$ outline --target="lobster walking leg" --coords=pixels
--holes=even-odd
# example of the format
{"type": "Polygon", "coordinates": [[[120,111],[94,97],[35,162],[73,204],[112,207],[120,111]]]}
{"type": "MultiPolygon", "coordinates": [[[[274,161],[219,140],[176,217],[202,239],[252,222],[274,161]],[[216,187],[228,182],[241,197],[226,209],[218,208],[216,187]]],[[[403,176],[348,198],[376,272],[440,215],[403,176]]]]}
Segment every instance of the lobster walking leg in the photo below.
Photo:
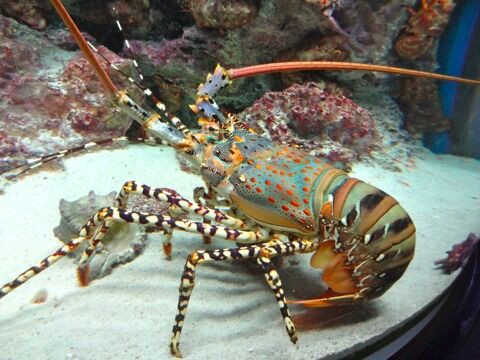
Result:
{"type": "Polygon", "coordinates": [[[232,217],[217,209],[206,207],[198,203],[194,203],[185,198],[173,190],[162,188],[151,188],[150,186],[142,184],[138,184],[133,181],[130,181],[125,183],[118,195],[115,202],[115,206],[121,208],[125,209],[128,199],[131,194],[139,194],[158,201],[167,203],[174,207],[178,207],[183,212],[190,214],[195,214],[200,216],[206,220],[211,221],[227,226],[238,229],[243,227],[244,223],[242,220],[232,217]]]}
{"type": "Polygon", "coordinates": [[[288,243],[284,243],[278,240],[258,245],[253,245],[229,249],[201,250],[196,251],[189,255],[186,261],[179,288],[179,297],[175,322],[172,331],[172,336],[170,346],[171,353],[177,357],[181,357],[181,353],[179,347],[180,341],[180,337],[189,301],[191,295],[195,284],[195,274],[197,265],[204,262],[211,261],[219,261],[243,259],[255,258],[264,272],[266,280],[272,290],[279,305],[284,322],[289,336],[292,342],[296,344],[297,338],[294,325],[289,313],[281,280],[278,273],[273,267],[270,260],[271,257],[282,255],[292,254],[296,252],[310,252],[315,250],[317,244],[307,240],[294,240],[288,243]]]}
{"type": "Polygon", "coordinates": [[[108,230],[111,222],[136,223],[153,226],[165,230],[168,234],[175,229],[179,229],[191,233],[199,233],[203,235],[207,235],[222,239],[247,243],[254,243],[268,240],[269,236],[268,231],[259,227],[257,231],[245,231],[227,227],[207,224],[200,222],[185,220],[181,220],[166,216],[130,211],[114,207],[105,207],[98,211],[80,230],[77,237],[40,262],[39,264],[28,269],[12,281],[0,288],[0,298],[1,298],[39,273],[44,270],[64,256],[74,251],[82,242],[88,238],[90,239],[90,243],[85,253],[80,262],[79,281],[89,272],[86,266],[95,252],[97,246],[108,230]]]}
{"type": "Polygon", "coordinates": [[[114,222],[138,223],[144,225],[152,225],[171,233],[172,230],[177,229],[209,236],[247,243],[254,243],[266,240],[267,233],[260,231],[245,231],[199,222],[176,219],[169,216],[165,216],[125,210],[117,207],[109,207],[101,209],[88,221],[97,227],[93,236],[89,241],[89,245],[85,250],[80,260],[78,268],[78,276],[80,283],[84,286],[88,284],[88,274],[89,270],[88,265],[93,257],[98,246],[108,231],[113,221],[114,222]]]}
{"type": "Polygon", "coordinates": [[[52,254],[43,259],[40,263],[31,267],[22,273],[16,278],[12,281],[6,284],[0,288],[0,299],[27,281],[47,268],[56,262],[64,256],[72,252],[87,238],[80,236],[73,239],[69,242],[57,250],[52,254]]]}
{"type": "MultiPolygon", "coordinates": [[[[244,226],[243,221],[232,217],[216,209],[209,208],[197,203],[193,203],[173,190],[164,188],[151,188],[149,185],[139,184],[133,181],[128,181],[123,186],[116,198],[114,206],[125,210],[127,205],[130,194],[137,194],[152,199],[169,204],[169,210],[183,212],[189,214],[195,214],[205,218],[204,223],[209,225],[212,220],[219,224],[225,225],[237,229],[244,226]]],[[[98,245],[109,229],[109,227],[106,221],[97,231],[94,237],[90,240],[90,244],[85,250],[80,262],[77,273],[81,285],[86,286],[89,282],[88,277],[89,269],[88,265],[96,251],[98,245]]],[[[167,258],[171,258],[172,246],[170,241],[172,230],[164,227],[165,235],[163,246],[164,252],[167,258]]],[[[210,239],[210,235],[204,235],[204,239],[210,239]]]]}

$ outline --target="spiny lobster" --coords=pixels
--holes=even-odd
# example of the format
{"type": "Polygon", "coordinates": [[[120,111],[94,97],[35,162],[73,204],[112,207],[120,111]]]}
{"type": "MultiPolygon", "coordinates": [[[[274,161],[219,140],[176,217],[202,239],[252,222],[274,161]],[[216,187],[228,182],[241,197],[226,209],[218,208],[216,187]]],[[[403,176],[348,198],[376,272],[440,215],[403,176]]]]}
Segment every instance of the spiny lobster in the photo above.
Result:
{"type": "MultiPolygon", "coordinates": [[[[154,100],[156,110],[145,109],[129,96],[126,91],[117,89],[103,69],[59,0],[51,1],[119,108],[142,125],[146,132],[175,149],[191,168],[202,176],[207,188],[196,193],[194,203],[171,189],[155,188],[130,181],[124,184],[116,199],[114,206],[102,208],[89,219],[74,239],[0,289],[1,298],[77,248],[82,242],[89,242],[77,267],[80,283],[87,284],[89,263],[113,223],[137,223],[163,230],[168,237],[175,229],[232,241],[240,246],[234,248],[195,251],[187,258],[180,284],[177,312],[170,345],[171,354],[180,357],[180,336],[194,283],[197,265],[204,262],[246,259],[256,259],[279,306],[290,340],[295,343],[298,338],[289,312],[281,279],[271,260],[275,257],[297,253],[312,253],[311,266],[323,270],[323,280],[330,290],[316,298],[294,302],[311,308],[360,303],[380,296],[402,276],[414,254],[415,240],[415,227],[409,215],[395,199],[384,192],[296,149],[273,143],[250,129],[233,115],[223,115],[213,97],[234,79],[268,72],[337,69],[379,71],[480,84],[478,81],[392,67],[347,63],[323,62],[302,62],[270,64],[227,70],[219,66],[198,89],[196,104],[191,107],[199,116],[203,129],[201,133],[192,133],[178,118],[167,113],[165,106],[147,89],[143,92],[154,100]],[[126,209],[128,199],[134,193],[169,205],[170,215],[137,212],[126,209]],[[225,202],[228,206],[225,211],[217,206],[225,202]]],[[[68,153],[64,151],[33,162],[19,172],[68,153]]]]}

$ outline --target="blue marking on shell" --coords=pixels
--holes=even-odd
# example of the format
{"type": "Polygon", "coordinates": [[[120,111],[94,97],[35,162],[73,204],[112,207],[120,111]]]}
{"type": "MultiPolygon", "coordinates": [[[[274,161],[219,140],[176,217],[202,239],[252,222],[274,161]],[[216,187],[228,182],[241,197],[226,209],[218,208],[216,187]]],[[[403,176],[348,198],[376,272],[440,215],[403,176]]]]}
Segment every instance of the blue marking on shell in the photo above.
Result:
{"type": "Polygon", "coordinates": [[[208,74],[205,83],[200,85],[197,92],[197,96],[203,96],[207,95],[213,97],[215,97],[220,90],[227,86],[230,82],[228,75],[226,70],[219,65],[217,65],[213,74],[208,74]]]}
{"type": "Polygon", "coordinates": [[[221,113],[217,104],[213,98],[205,95],[201,97],[197,97],[196,108],[198,116],[215,120],[221,123],[225,123],[225,116],[221,113]]]}

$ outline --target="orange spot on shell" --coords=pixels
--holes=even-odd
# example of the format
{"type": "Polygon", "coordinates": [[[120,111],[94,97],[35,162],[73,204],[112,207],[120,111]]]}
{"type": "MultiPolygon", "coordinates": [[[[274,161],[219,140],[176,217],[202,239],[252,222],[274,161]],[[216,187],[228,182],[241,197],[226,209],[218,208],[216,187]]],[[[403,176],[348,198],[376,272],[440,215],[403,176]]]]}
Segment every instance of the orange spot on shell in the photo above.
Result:
{"type": "Polygon", "coordinates": [[[305,204],[309,204],[309,200],[306,198],[304,198],[303,201],[305,204]]]}
{"type": "Polygon", "coordinates": [[[247,184],[246,187],[249,191],[252,187],[251,185],[247,184]]]}
{"type": "Polygon", "coordinates": [[[286,193],[290,196],[294,195],[293,194],[292,190],[288,189],[287,188],[286,193]]]}
{"type": "Polygon", "coordinates": [[[308,188],[307,187],[303,187],[302,189],[304,192],[308,192],[308,188]]]}
{"type": "Polygon", "coordinates": [[[259,164],[257,164],[254,166],[258,169],[261,169],[263,167],[259,164]]]}
{"type": "Polygon", "coordinates": [[[299,203],[293,200],[291,201],[290,202],[290,203],[292,206],[299,207],[299,203]]]}
{"type": "Polygon", "coordinates": [[[270,186],[271,185],[271,181],[267,179],[266,181],[265,179],[265,184],[270,186]]]}
{"type": "Polygon", "coordinates": [[[303,213],[308,216],[311,216],[312,214],[310,210],[306,208],[306,209],[303,210],[303,213]]]}
{"type": "Polygon", "coordinates": [[[255,191],[256,189],[256,192],[261,193],[262,193],[262,189],[260,187],[256,187],[255,191]]]}
{"type": "Polygon", "coordinates": [[[289,207],[285,205],[282,205],[281,208],[285,211],[289,211],[289,207]]]}
{"type": "Polygon", "coordinates": [[[251,182],[255,183],[256,182],[256,178],[252,177],[250,179],[251,182]]]}
{"type": "Polygon", "coordinates": [[[312,180],[308,177],[306,177],[305,176],[304,181],[309,182],[312,180]]]}
{"type": "Polygon", "coordinates": [[[278,184],[277,183],[276,188],[279,190],[283,190],[283,189],[282,185],[278,184]]]}
{"type": "Polygon", "coordinates": [[[271,196],[269,198],[268,196],[268,201],[271,203],[275,203],[275,198],[271,196]]]}

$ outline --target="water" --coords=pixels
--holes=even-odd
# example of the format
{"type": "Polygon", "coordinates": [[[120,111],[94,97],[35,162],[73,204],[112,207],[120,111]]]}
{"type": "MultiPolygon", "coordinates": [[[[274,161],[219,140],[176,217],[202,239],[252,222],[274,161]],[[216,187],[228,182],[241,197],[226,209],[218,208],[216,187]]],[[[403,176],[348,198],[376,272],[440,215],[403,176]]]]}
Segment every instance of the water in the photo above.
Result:
{"type": "MultiPolygon", "coordinates": [[[[254,262],[242,261],[200,264],[181,340],[182,355],[189,359],[217,358],[235,352],[239,358],[300,359],[339,358],[362,349],[404,325],[441,295],[460,272],[445,275],[433,265],[455,244],[464,240],[470,232],[479,233],[480,162],[475,159],[477,89],[461,85],[456,95],[447,99],[454,105],[452,114],[441,113],[447,100],[436,93],[438,81],[410,81],[391,75],[361,72],[331,73],[318,72],[261,76],[237,80],[215,99],[223,111],[239,113],[239,119],[266,136],[329,162],[393,196],[409,214],[416,228],[416,253],[404,275],[380,298],[358,306],[313,309],[291,304],[290,308],[300,341],[295,346],[289,341],[275,300],[254,262]],[[452,152],[438,155],[439,150],[452,152]]],[[[85,217],[93,215],[84,203],[75,202],[93,190],[101,196],[120,189],[127,179],[159,188],[171,188],[192,201],[194,188],[205,185],[200,176],[186,170],[189,164],[180,161],[171,147],[117,142],[80,151],[17,176],[16,167],[41,156],[102,139],[126,135],[135,137],[143,135],[130,119],[114,107],[110,98],[50,7],[32,2],[33,10],[27,18],[7,3],[0,6],[10,17],[0,16],[0,93],[0,150],[3,191],[0,197],[0,275],[4,284],[63,245],[52,231],[63,221],[66,242],[71,229],[64,223],[81,225],[86,219],[68,214],[62,198],[74,203],[85,217]]],[[[356,61],[435,71],[439,33],[423,38],[428,31],[413,22],[405,29],[409,14],[397,0],[378,5],[365,1],[260,1],[222,2],[213,12],[204,10],[215,1],[169,2],[116,2],[115,16],[110,15],[111,4],[91,0],[86,6],[70,0],[66,5],[76,21],[109,61],[140,83],[132,58],[139,62],[145,86],[150,87],[172,112],[193,130],[197,119],[187,104],[194,104],[198,86],[219,62],[228,69],[261,63],[301,60],[356,61]],[[414,36],[422,44],[405,52],[394,45],[403,38],[414,36]],[[120,34],[114,25],[118,16],[126,33],[120,34]],[[126,49],[122,36],[128,37],[131,50],[126,49]]],[[[87,287],[78,287],[74,273],[81,254],[64,258],[1,300],[0,337],[3,359],[32,358],[47,359],[170,358],[169,344],[178,298],[178,287],[187,256],[196,249],[234,248],[233,242],[217,239],[205,245],[199,235],[174,232],[172,260],[161,251],[166,239],[162,234],[149,234],[144,248],[128,245],[131,227],[118,229],[92,262],[92,277],[98,277],[87,287]]],[[[288,300],[317,298],[325,289],[318,270],[309,266],[310,254],[297,254],[277,263],[288,300]]],[[[153,105],[119,73],[108,70],[118,88],[127,87],[132,97],[147,107],[153,105]]],[[[452,9],[458,17],[463,8],[449,9],[436,4],[436,25],[445,29],[452,9]]],[[[136,199],[133,208],[166,214],[164,208],[136,199]]],[[[478,55],[472,44],[457,61],[478,63],[478,55]]],[[[290,185],[288,178],[272,174],[267,179],[290,185]]],[[[260,204],[250,217],[266,218],[260,204]]],[[[93,209],[113,204],[98,204],[88,200],[93,209]]],[[[473,67],[466,76],[479,78],[473,67]]],[[[211,173],[205,177],[213,181],[219,174],[211,173]]]]}

